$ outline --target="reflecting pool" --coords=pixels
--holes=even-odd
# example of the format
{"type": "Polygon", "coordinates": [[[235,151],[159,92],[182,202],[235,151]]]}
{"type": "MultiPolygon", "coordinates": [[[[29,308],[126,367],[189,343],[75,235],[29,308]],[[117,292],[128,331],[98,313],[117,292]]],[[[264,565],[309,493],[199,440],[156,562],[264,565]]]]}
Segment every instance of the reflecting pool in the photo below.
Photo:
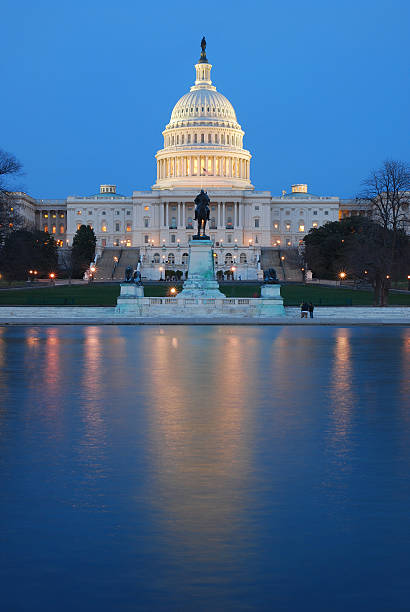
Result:
{"type": "Polygon", "coordinates": [[[407,610],[410,597],[410,330],[402,327],[329,327],[58,326],[0,328],[0,379],[1,591],[2,611],[110,611],[159,610],[392,611],[407,610]]]}

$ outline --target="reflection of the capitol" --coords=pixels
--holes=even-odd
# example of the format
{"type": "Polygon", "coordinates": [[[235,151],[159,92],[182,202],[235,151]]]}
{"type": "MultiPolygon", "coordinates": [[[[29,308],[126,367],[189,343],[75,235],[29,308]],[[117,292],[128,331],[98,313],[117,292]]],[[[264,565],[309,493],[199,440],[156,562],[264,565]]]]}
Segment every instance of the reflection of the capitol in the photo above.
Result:
{"type": "Polygon", "coordinates": [[[189,327],[178,329],[178,338],[170,331],[159,333],[151,341],[147,357],[151,362],[146,370],[151,371],[150,392],[153,445],[156,461],[154,485],[158,490],[155,497],[160,500],[158,510],[162,518],[162,527],[168,536],[191,550],[202,561],[225,562],[229,559],[229,546],[233,538],[241,538],[242,512],[247,505],[247,482],[251,468],[248,450],[252,445],[249,440],[252,403],[249,381],[244,375],[251,377],[257,343],[250,337],[241,341],[235,333],[226,333],[223,341],[218,337],[218,351],[214,351],[213,334],[188,340],[189,327]]]}

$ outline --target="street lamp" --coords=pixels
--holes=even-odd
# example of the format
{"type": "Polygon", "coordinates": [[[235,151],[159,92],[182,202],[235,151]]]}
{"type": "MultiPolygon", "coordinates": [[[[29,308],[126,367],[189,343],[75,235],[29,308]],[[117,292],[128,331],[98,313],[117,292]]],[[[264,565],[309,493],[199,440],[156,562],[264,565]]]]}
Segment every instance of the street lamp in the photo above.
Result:
{"type": "Polygon", "coordinates": [[[232,280],[234,280],[234,273],[236,269],[236,267],[234,266],[231,267],[232,276],[232,280]]]}
{"type": "Polygon", "coordinates": [[[170,290],[170,294],[173,296],[175,296],[177,292],[176,288],[175,287],[171,287],[170,290]]]}
{"type": "Polygon", "coordinates": [[[162,275],[163,267],[161,266],[159,268],[160,274],[160,278],[161,282],[163,280],[162,275]]]}
{"type": "Polygon", "coordinates": [[[408,276],[407,274],[408,284],[408,291],[410,291],[410,273],[408,276]]]}
{"type": "Polygon", "coordinates": [[[56,277],[55,272],[54,274],[53,272],[49,274],[49,276],[51,280],[51,284],[54,285],[55,283],[55,275],[56,277]]]}

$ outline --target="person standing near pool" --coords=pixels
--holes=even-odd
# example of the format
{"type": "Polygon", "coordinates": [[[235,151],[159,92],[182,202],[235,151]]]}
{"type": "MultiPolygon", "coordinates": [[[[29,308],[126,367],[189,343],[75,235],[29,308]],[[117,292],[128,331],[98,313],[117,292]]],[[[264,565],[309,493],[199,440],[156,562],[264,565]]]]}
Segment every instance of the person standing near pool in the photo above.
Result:
{"type": "Polygon", "coordinates": [[[312,302],[310,302],[308,306],[309,311],[310,315],[310,318],[314,318],[313,317],[314,306],[312,302]]]}
{"type": "Polygon", "coordinates": [[[301,318],[307,318],[307,314],[308,314],[309,307],[306,301],[303,301],[301,304],[301,318]]]}

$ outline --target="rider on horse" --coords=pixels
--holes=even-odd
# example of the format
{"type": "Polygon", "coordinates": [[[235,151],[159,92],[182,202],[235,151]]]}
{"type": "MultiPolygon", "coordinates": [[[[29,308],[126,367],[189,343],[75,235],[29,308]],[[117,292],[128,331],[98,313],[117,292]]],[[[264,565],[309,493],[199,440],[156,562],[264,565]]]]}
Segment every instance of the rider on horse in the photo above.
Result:
{"type": "Polygon", "coordinates": [[[196,206],[195,211],[195,218],[198,222],[198,229],[197,238],[201,238],[201,228],[203,233],[202,237],[206,238],[205,237],[205,229],[207,220],[209,220],[210,216],[210,207],[209,209],[210,199],[208,195],[202,188],[201,191],[196,197],[194,201],[196,206]]]}

